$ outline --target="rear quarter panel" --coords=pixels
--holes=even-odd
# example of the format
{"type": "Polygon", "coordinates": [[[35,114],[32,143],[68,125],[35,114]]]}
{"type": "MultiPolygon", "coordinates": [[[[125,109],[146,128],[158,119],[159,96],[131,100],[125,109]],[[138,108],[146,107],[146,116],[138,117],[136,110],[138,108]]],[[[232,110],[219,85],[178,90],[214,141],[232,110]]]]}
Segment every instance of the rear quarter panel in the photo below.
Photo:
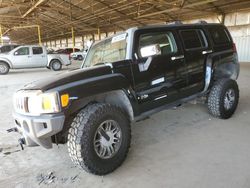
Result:
{"type": "Polygon", "coordinates": [[[70,65],[71,63],[69,59],[69,55],[65,54],[50,54],[46,55],[48,56],[48,67],[50,63],[50,62],[55,59],[59,60],[62,64],[63,65],[70,65]]]}

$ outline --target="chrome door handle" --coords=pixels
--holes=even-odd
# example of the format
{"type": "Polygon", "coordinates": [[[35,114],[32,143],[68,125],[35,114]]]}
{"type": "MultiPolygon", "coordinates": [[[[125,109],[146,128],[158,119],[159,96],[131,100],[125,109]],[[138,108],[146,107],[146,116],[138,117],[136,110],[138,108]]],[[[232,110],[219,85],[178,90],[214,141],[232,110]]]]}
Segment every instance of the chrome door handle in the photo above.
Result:
{"type": "Polygon", "coordinates": [[[175,61],[173,60],[183,59],[184,57],[184,55],[179,55],[181,56],[175,56],[171,57],[171,61],[172,60],[175,61]]]}
{"type": "Polygon", "coordinates": [[[202,51],[202,53],[203,55],[208,54],[214,52],[211,50],[205,50],[207,51],[202,51]]]}

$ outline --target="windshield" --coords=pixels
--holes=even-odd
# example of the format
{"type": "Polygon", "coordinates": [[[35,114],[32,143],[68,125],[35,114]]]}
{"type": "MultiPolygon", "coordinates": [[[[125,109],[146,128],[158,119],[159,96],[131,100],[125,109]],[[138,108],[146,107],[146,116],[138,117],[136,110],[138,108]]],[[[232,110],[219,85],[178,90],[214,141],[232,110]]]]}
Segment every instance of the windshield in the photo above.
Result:
{"type": "Polygon", "coordinates": [[[126,57],[126,38],[127,34],[125,33],[118,35],[100,42],[92,46],[86,58],[84,63],[84,67],[89,67],[98,64],[105,63],[109,63],[117,61],[124,60],[126,57]]]}

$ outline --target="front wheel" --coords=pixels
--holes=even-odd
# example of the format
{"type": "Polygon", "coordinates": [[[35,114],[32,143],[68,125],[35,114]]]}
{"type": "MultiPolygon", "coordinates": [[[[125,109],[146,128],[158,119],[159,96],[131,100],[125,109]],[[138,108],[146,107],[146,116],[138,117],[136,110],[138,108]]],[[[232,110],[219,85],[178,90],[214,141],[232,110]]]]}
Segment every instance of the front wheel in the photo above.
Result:
{"type": "Polygon", "coordinates": [[[61,62],[58,60],[52,60],[50,64],[51,69],[55,71],[57,71],[61,70],[62,66],[61,62]]]}
{"type": "Polygon", "coordinates": [[[71,160],[76,164],[84,169],[88,172],[98,175],[104,175],[109,173],[113,171],[121,165],[125,159],[127,155],[130,145],[131,136],[130,123],[126,114],[123,110],[118,107],[108,104],[97,103],[88,106],[80,111],[74,119],[69,130],[68,139],[68,149],[71,160]]]}
{"type": "Polygon", "coordinates": [[[9,68],[8,64],[7,64],[4,62],[0,62],[0,75],[8,74],[9,70],[9,68]]]}
{"type": "Polygon", "coordinates": [[[237,107],[239,98],[239,91],[238,86],[236,81],[231,79],[223,79],[216,82],[215,83],[211,89],[211,90],[208,97],[208,109],[211,114],[216,117],[218,117],[222,119],[227,119],[231,117],[234,113],[237,107]]]}

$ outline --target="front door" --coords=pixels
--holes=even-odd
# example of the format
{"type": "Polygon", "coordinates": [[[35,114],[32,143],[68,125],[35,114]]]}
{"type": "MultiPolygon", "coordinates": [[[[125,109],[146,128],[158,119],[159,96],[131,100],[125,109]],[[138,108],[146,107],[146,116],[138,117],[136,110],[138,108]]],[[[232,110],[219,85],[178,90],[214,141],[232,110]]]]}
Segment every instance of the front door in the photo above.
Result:
{"type": "Polygon", "coordinates": [[[11,61],[13,64],[13,68],[29,68],[31,65],[30,57],[31,59],[30,51],[29,47],[21,47],[19,48],[15,51],[14,52],[11,57],[11,61]]]}
{"type": "Polygon", "coordinates": [[[136,31],[135,35],[135,39],[134,54],[136,60],[132,65],[132,69],[134,77],[134,89],[136,93],[139,105],[139,109],[141,113],[164,105],[175,101],[181,97],[181,93],[184,92],[187,85],[187,72],[182,49],[177,39],[177,36],[175,32],[170,30],[165,30],[165,31],[161,29],[160,31],[146,30],[142,30],[136,31]]]}

